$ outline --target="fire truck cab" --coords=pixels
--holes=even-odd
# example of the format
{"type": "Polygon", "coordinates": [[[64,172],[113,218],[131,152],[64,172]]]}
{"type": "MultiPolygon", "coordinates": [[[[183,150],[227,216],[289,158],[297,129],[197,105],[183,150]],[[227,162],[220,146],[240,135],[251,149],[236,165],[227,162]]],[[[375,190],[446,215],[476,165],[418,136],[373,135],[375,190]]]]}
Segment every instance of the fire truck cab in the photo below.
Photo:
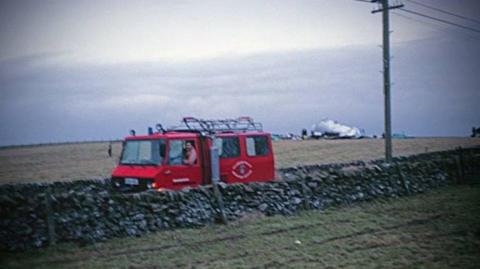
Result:
{"type": "Polygon", "coordinates": [[[149,135],[136,135],[133,131],[123,142],[123,149],[118,166],[112,172],[111,181],[115,189],[138,191],[150,189],[165,190],[177,190],[187,187],[195,187],[212,183],[212,166],[219,166],[219,180],[227,184],[236,183],[271,181],[275,179],[274,157],[270,133],[262,131],[262,125],[254,121],[249,117],[225,120],[204,120],[188,117],[183,119],[181,126],[166,130],[158,123],[156,132],[149,128],[149,135]],[[211,154],[213,148],[215,153],[211,154]]]}

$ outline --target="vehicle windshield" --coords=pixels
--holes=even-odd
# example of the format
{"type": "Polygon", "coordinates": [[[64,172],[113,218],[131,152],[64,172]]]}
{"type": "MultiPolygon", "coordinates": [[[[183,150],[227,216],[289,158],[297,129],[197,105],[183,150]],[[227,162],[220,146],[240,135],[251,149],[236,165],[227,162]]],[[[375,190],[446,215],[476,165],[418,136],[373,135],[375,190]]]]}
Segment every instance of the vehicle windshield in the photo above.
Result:
{"type": "Polygon", "coordinates": [[[121,158],[120,163],[121,164],[152,165],[157,165],[161,164],[165,156],[165,142],[164,138],[159,140],[131,140],[125,141],[121,158]]]}

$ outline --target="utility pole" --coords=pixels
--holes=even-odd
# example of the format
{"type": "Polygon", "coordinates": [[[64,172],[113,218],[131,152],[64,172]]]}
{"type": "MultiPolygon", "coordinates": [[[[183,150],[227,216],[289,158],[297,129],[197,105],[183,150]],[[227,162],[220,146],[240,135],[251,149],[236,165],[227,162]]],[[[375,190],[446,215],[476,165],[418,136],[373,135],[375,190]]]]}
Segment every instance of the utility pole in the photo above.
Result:
{"type": "Polygon", "coordinates": [[[383,64],[384,68],[383,72],[384,78],[384,109],[385,129],[384,133],[385,145],[385,158],[387,162],[391,162],[392,158],[392,150],[391,127],[391,108],[390,85],[391,87],[390,78],[390,43],[389,14],[389,10],[403,7],[403,4],[398,4],[393,6],[389,6],[389,0],[371,0],[372,3],[376,2],[380,2],[383,6],[379,9],[372,11],[372,14],[379,12],[383,12],[383,64]]]}

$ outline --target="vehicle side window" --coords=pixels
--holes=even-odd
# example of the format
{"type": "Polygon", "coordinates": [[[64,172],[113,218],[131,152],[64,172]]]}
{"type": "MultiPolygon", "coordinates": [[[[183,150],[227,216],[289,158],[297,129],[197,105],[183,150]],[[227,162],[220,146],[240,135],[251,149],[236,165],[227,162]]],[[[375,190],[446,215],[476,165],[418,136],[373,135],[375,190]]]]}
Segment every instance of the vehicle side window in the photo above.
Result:
{"type": "Polygon", "coordinates": [[[197,163],[197,155],[195,147],[195,142],[192,140],[170,140],[170,144],[168,156],[168,163],[171,165],[193,165],[197,163]]]}
{"type": "Polygon", "coordinates": [[[238,137],[224,137],[222,138],[216,138],[214,142],[216,147],[218,148],[220,158],[232,158],[240,156],[240,152],[239,139],[238,137]]]}
{"type": "Polygon", "coordinates": [[[184,141],[180,140],[170,140],[169,149],[169,156],[168,163],[171,165],[182,165],[183,161],[183,147],[184,141]]]}
{"type": "Polygon", "coordinates": [[[269,154],[268,141],[267,137],[265,136],[253,136],[251,137],[247,137],[246,139],[247,153],[248,156],[262,156],[267,155],[269,154]]]}

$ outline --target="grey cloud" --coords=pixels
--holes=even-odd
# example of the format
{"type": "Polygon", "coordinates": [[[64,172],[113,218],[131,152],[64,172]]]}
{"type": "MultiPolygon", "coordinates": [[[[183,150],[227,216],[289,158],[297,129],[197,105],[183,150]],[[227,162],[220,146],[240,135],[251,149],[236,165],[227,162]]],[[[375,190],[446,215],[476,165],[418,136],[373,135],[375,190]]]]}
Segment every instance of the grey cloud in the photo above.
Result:
{"type": "MultiPolygon", "coordinates": [[[[381,134],[383,127],[383,110],[381,49],[376,48],[358,47],[350,48],[259,54],[247,57],[232,57],[192,63],[172,64],[158,62],[115,65],[76,65],[52,62],[40,64],[37,58],[4,61],[0,62],[0,123],[0,144],[11,144],[75,140],[120,138],[131,128],[146,130],[146,126],[161,122],[172,126],[183,116],[193,116],[214,118],[250,115],[263,122],[266,129],[276,132],[297,132],[325,116],[366,129],[367,133],[381,134]]],[[[413,135],[467,135],[472,125],[480,125],[475,115],[477,103],[480,99],[478,88],[480,78],[476,75],[480,66],[480,53],[475,42],[461,42],[445,40],[425,40],[420,42],[399,44],[393,47],[394,58],[392,75],[395,82],[393,89],[393,131],[404,131],[413,135]]]]}

